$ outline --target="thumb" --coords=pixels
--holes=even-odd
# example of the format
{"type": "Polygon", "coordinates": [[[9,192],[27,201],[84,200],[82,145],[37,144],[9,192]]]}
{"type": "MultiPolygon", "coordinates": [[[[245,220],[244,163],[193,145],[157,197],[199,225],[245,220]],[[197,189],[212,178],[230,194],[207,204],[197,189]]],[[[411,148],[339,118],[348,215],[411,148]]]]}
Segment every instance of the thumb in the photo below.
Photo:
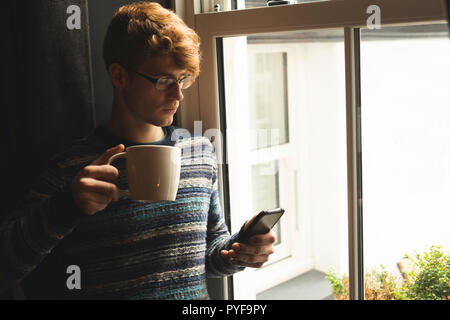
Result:
{"type": "Polygon", "coordinates": [[[98,158],[91,163],[91,165],[102,165],[106,164],[110,157],[117,153],[123,152],[125,150],[125,146],[123,144],[119,144],[109,149],[98,158]]]}
{"type": "Polygon", "coordinates": [[[251,219],[246,222],[244,227],[244,231],[248,229],[248,228],[255,218],[256,218],[257,214],[255,215],[251,218],[251,219]]]}

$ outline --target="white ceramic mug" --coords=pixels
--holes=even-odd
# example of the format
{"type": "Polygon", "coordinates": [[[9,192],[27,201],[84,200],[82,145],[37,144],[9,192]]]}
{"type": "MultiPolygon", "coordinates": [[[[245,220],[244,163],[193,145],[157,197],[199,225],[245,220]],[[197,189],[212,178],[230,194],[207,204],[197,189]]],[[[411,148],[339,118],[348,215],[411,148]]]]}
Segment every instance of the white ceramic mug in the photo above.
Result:
{"type": "Polygon", "coordinates": [[[180,178],[181,160],[181,149],[177,147],[158,145],[137,145],[128,147],[125,151],[114,155],[108,159],[107,164],[111,164],[114,160],[121,158],[126,158],[126,168],[128,183],[128,190],[120,190],[122,194],[126,195],[134,200],[154,202],[155,201],[174,201],[176,197],[180,178]]]}

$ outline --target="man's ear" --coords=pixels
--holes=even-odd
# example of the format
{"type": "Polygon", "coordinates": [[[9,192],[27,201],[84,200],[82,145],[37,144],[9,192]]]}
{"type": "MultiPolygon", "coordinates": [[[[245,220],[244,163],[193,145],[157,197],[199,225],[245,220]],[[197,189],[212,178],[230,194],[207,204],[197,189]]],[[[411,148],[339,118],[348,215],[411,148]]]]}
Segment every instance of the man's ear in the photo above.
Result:
{"type": "Polygon", "coordinates": [[[108,69],[109,76],[114,87],[118,89],[122,89],[126,87],[128,84],[129,78],[127,70],[124,67],[117,63],[111,63],[108,69]]]}

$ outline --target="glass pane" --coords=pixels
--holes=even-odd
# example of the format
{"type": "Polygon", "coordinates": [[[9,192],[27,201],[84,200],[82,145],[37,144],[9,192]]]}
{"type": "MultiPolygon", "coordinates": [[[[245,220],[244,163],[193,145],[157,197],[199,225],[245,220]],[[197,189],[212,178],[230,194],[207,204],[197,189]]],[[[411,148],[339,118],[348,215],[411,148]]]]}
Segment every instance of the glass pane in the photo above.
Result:
{"type": "Polygon", "coordinates": [[[281,206],[286,211],[278,224],[279,241],[274,254],[282,255],[260,270],[250,269],[233,276],[236,299],[347,299],[345,279],[337,279],[338,275],[348,274],[346,122],[345,111],[345,68],[343,30],[318,30],[309,32],[293,32],[273,33],[223,38],[224,81],[227,123],[227,151],[229,158],[231,221],[241,221],[248,218],[246,211],[248,199],[252,199],[248,211],[255,212],[281,206]],[[333,289],[340,280],[344,289],[343,294],[334,294],[333,289]],[[241,294],[250,288],[255,291],[253,296],[241,294]],[[261,135],[269,138],[261,140],[261,135]]]}
{"type": "Polygon", "coordinates": [[[287,83],[286,56],[286,52],[259,52],[255,53],[249,52],[248,57],[249,96],[250,116],[250,128],[256,132],[255,137],[252,142],[251,149],[258,149],[285,143],[288,142],[289,137],[288,122],[287,83]]]}
{"type": "MultiPolygon", "coordinates": [[[[278,165],[278,161],[268,162],[268,163],[253,165],[252,168],[252,204],[253,202],[252,210],[255,214],[263,210],[275,209],[279,207],[279,186],[278,165]]],[[[274,245],[280,244],[282,240],[281,238],[280,225],[278,222],[273,229],[277,237],[277,241],[274,245]]]]}
{"type": "MultiPolygon", "coordinates": [[[[415,251],[422,256],[426,252],[431,252],[431,246],[442,246],[439,250],[449,255],[450,235],[450,143],[450,44],[447,24],[390,28],[384,27],[380,30],[361,30],[361,78],[362,104],[361,109],[364,252],[366,279],[366,299],[431,298],[431,292],[436,291],[436,297],[443,294],[430,283],[424,288],[417,280],[427,274],[448,289],[450,285],[448,275],[441,277],[436,273],[437,268],[412,266],[410,259],[403,259],[406,254],[413,256],[415,251]],[[399,269],[408,272],[417,272],[417,277],[409,276],[410,289],[400,290],[401,296],[395,294],[393,288],[406,284],[399,269]],[[380,281],[383,270],[388,277],[386,281],[380,281]],[[415,282],[419,285],[414,289],[415,282]]],[[[439,266],[448,268],[441,258],[439,266]]]]}
{"type": "MultiPolygon", "coordinates": [[[[271,1],[265,0],[244,0],[245,4],[245,8],[265,7],[266,6],[271,5],[284,4],[293,4],[305,2],[323,1],[325,0],[286,0],[282,1],[272,0],[271,1]]],[[[241,0],[236,0],[239,1],[241,0]]]]}

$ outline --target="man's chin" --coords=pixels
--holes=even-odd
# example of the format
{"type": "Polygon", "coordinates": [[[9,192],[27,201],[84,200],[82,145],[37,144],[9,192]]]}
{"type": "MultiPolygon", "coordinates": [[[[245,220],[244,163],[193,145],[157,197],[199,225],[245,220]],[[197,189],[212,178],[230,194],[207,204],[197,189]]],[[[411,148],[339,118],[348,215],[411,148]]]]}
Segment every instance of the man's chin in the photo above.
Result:
{"type": "Polygon", "coordinates": [[[173,115],[169,115],[171,116],[165,116],[165,117],[160,119],[157,123],[152,123],[155,125],[161,127],[165,127],[170,126],[173,122],[173,115]]]}

